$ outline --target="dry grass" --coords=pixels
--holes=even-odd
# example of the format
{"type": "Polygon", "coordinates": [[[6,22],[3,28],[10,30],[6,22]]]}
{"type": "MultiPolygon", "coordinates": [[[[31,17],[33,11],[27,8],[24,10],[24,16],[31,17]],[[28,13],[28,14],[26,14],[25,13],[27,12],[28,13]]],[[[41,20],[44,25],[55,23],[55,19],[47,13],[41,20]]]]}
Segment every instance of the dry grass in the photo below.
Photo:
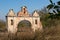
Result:
{"type": "Polygon", "coordinates": [[[34,36],[34,34],[29,32],[30,33],[24,32],[26,33],[22,32],[18,32],[17,35],[5,33],[4,32],[2,33],[1,31],[0,36],[0,40],[33,40],[34,36]]]}

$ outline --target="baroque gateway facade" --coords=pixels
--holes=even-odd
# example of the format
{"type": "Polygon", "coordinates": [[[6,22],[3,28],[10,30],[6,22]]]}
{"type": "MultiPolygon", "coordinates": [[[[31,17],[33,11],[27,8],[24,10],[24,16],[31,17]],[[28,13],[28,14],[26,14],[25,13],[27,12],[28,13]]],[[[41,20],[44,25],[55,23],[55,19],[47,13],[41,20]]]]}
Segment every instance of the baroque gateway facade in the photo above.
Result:
{"type": "Polygon", "coordinates": [[[13,10],[14,9],[10,9],[6,17],[7,26],[8,28],[7,27],[8,31],[8,32],[12,33],[16,33],[18,29],[18,25],[21,21],[26,20],[30,22],[31,23],[31,27],[33,30],[34,31],[40,29],[38,30],[42,30],[42,24],[41,24],[39,15],[37,11],[36,11],[31,15],[28,13],[27,8],[28,7],[24,6],[20,9],[22,10],[18,12],[16,16],[13,10]]]}

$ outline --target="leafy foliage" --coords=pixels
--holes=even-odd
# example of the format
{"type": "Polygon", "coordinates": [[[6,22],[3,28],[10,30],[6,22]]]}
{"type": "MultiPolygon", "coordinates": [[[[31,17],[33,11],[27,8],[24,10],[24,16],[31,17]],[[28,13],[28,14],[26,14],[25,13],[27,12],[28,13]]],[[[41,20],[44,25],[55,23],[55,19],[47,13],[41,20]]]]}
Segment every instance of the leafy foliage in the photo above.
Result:
{"type": "Polygon", "coordinates": [[[60,5],[60,1],[58,1],[57,4],[60,5]]]}
{"type": "Polygon", "coordinates": [[[53,4],[52,0],[49,0],[51,4],[53,4]]]}
{"type": "Polygon", "coordinates": [[[51,4],[46,7],[49,9],[53,8],[53,6],[55,6],[51,4]]]}
{"type": "MultiPolygon", "coordinates": [[[[56,14],[58,13],[59,14],[60,13],[60,1],[57,2],[57,5],[55,3],[52,2],[52,0],[50,0],[50,2],[51,4],[48,5],[47,7],[49,11],[51,9],[51,10],[56,14]],[[53,11],[52,9],[54,9],[53,11]],[[56,11],[55,11],[56,10],[56,11]]],[[[51,12],[48,12],[51,13],[51,12]]]]}

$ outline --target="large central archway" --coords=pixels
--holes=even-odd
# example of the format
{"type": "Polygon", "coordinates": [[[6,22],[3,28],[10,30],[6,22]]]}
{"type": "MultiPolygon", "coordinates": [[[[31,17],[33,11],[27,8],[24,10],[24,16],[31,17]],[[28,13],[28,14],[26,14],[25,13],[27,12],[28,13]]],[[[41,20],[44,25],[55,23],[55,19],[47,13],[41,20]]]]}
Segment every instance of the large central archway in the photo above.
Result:
{"type": "Polygon", "coordinates": [[[32,31],[31,25],[32,27],[31,23],[27,20],[23,20],[19,22],[17,28],[19,29],[16,31],[21,32],[27,32],[32,31]]]}

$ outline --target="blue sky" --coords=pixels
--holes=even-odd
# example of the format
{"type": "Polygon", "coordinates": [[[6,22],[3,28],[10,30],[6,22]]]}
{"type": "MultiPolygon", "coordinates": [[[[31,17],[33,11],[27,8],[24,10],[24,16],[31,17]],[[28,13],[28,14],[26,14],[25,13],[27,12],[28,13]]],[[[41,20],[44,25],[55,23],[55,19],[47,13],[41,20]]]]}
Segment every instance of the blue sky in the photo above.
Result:
{"type": "MultiPolygon", "coordinates": [[[[29,12],[31,13],[36,9],[40,10],[49,4],[50,4],[49,0],[0,0],[0,19],[6,20],[5,19],[5,17],[9,10],[9,9],[13,9],[15,13],[16,13],[21,10],[22,5],[23,6],[27,6],[29,12]]],[[[55,3],[60,0],[51,0],[55,3]]]]}

